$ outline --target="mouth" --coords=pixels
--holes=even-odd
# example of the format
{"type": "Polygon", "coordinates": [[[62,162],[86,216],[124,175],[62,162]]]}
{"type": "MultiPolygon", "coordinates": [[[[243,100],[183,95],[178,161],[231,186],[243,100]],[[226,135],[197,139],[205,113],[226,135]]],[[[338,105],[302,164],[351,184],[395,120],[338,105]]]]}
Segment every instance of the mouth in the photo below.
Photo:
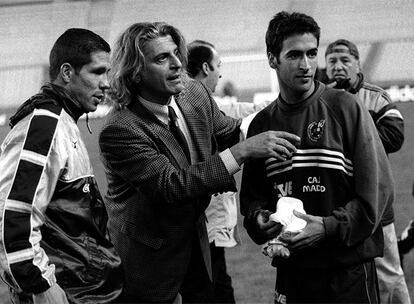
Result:
{"type": "Polygon", "coordinates": [[[180,82],[181,80],[181,75],[179,74],[173,74],[175,75],[168,76],[167,79],[168,81],[175,82],[180,82]]]}
{"type": "Polygon", "coordinates": [[[332,76],[336,79],[347,79],[348,78],[347,75],[343,74],[335,74],[332,76]]]}
{"type": "Polygon", "coordinates": [[[98,100],[98,103],[97,104],[101,103],[104,99],[105,97],[105,95],[101,94],[97,94],[99,95],[93,95],[94,98],[98,100]]]}
{"type": "Polygon", "coordinates": [[[312,79],[312,75],[300,75],[296,77],[303,80],[306,80],[307,81],[312,79]]]}

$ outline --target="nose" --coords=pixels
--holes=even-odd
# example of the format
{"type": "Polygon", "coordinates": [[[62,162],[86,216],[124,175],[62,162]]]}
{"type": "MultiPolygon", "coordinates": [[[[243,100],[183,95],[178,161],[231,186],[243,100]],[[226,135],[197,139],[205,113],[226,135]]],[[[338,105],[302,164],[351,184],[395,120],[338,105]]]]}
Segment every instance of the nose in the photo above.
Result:
{"type": "Polygon", "coordinates": [[[333,70],[339,70],[343,68],[343,66],[341,62],[339,61],[337,61],[333,66],[333,70]]]}
{"type": "Polygon", "coordinates": [[[110,88],[110,86],[107,73],[104,73],[101,78],[99,85],[99,88],[104,91],[110,88]]]}
{"type": "Polygon", "coordinates": [[[306,71],[310,69],[309,58],[306,56],[304,56],[302,60],[300,62],[300,67],[302,70],[306,70],[306,71]]]}
{"type": "Polygon", "coordinates": [[[182,65],[180,58],[179,59],[178,55],[172,55],[171,60],[171,68],[175,69],[179,69],[183,66],[182,65]]]}

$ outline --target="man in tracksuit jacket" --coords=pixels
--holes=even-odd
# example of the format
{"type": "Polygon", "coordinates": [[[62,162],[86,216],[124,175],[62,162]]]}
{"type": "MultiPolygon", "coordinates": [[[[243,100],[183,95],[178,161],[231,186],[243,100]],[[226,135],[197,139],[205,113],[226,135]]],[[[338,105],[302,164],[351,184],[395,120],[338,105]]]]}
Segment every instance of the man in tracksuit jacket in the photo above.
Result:
{"type": "Polygon", "coordinates": [[[10,120],[11,130],[1,146],[0,169],[0,259],[3,279],[9,286],[13,303],[108,303],[117,298],[122,290],[121,261],[108,238],[106,210],[99,192],[87,151],[76,123],[81,115],[95,110],[109,87],[107,77],[110,47],[101,37],[86,29],[69,29],[58,38],[50,53],[50,74],[52,83],[44,85],[40,92],[24,103],[10,120]]]}
{"type": "MultiPolygon", "coordinates": [[[[330,81],[336,81],[336,88],[341,88],[357,96],[358,101],[362,103],[369,111],[374,122],[385,150],[388,153],[396,152],[402,147],[404,140],[404,123],[403,118],[397,107],[391,100],[387,92],[382,88],[366,82],[362,73],[359,58],[359,53],[355,44],[345,39],[340,39],[329,44],[325,52],[326,66],[326,72],[330,81]]],[[[409,294],[400,261],[397,243],[397,238],[394,225],[394,213],[393,206],[389,205],[385,212],[381,223],[383,227],[384,241],[384,257],[375,259],[378,277],[380,294],[382,303],[410,303],[409,294]]]]}
{"type": "Polygon", "coordinates": [[[306,227],[299,233],[282,237],[290,252],[290,257],[275,256],[271,264],[277,268],[275,303],[343,302],[352,303],[379,303],[374,258],[383,255],[383,239],[381,221],[385,208],[394,201],[394,184],[386,154],[367,110],[357,103],[352,95],[341,90],[332,89],[314,80],[317,63],[320,28],[312,18],[304,14],[280,12],[270,21],[266,36],[267,51],[269,64],[276,72],[279,80],[280,94],[277,100],[256,115],[249,128],[248,137],[266,130],[281,130],[290,132],[302,138],[298,150],[281,161],[271,158],[252,160],[245,163],[242,180],[241,195],[241,213],[245,216],[244,224],[249,234],[256,243],[261,244],[278,236],[280,224],[268,220],[270,214],[274,212],[278,198],[288,196],[302,200],[306,215],[295,211],[294,215],[307,221],[306,227]]]}

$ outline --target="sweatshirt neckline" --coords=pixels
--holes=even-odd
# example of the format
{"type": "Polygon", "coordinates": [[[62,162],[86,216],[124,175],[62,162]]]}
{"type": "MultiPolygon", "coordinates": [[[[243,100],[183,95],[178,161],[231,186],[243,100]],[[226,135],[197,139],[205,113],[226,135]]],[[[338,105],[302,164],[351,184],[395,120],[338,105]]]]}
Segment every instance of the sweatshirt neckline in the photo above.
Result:
{"type": "Polygon", "coordinates": [[[315,81],[315,89],[313,93],[308,97],[304,100],[298,103],[294,104],[290,104],[283,100],[280,94],[277,100],[277,103],[280,108],[285,111],[294,112],[300,111],[305,108],[307,107],[320,97],[321,94],[325,88],[324,84],[318,81],[315,81]]]}

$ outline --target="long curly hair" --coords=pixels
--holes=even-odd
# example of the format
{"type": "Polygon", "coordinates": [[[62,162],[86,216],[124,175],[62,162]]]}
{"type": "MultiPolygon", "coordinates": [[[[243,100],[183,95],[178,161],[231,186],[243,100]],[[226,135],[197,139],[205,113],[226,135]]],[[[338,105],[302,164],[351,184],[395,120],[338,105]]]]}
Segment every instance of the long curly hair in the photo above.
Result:
{"type": "Polygon", "coordinates": [[[186,82],[186,73],[184,72],[187,65],[187,50],[184,37],[178,29],[164,22],[143,22],[141,23],[136,23],[128,27],[119,37],[114,45],[111,60],[110,83],[111,87],[110,91],[110,95],[113,102],[122,108],[129,104],[137,94],[137,85],[141,79],[139,75],[145,64],[143,50],[146,43],[156,38],[170,35],[172,39],[178,47],[178,56],[182,64],[182,79],[186,82]]]}

